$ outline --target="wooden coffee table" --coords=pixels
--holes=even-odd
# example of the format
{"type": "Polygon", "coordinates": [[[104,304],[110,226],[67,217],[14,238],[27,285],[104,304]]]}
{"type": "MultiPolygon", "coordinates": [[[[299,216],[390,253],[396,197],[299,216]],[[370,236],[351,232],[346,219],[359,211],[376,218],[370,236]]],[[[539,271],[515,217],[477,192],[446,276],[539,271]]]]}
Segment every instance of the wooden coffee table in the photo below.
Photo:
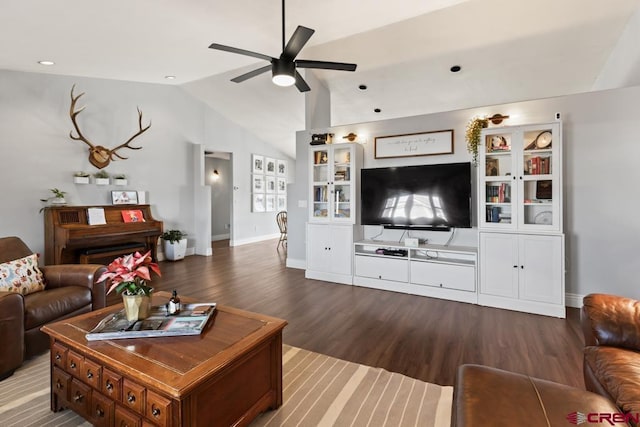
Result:
{"type": "MultiPolygon", "coordinates": [[[[282,403],[282,331],[288,322],[283,320],[219,305],[202,334],[197,336],[123,339],[87,342],[84,335],[107,315],[122,308],[120,304],[44,326],[42,330],[51,337],[51,407],[54,412],[68,407],[95,425],[102,426],[223,426],[248,425],[260,412],[280,407],[282,403]]],[[[169,293],[159,292],[154,295],[153,305],[165,304],[170,297],[169,293]]],[[[201,302],[189,298],[181,297],[184,302],[201,302]]]]}

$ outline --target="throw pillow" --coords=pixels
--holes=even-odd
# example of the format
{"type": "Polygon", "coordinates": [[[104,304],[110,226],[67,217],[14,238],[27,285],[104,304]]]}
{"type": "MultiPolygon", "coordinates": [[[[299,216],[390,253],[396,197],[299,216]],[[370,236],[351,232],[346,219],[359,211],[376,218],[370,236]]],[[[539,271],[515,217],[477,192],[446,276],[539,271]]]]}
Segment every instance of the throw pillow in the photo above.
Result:
{"type": "Polygon", "coordinates": [[[38,267],[38,257],[36,253],[23,258],[0,264],[0,291],[20,293],[24,295],[39,291],[44,290],[45,286],[44,277],[41,271],[38,267]]]}

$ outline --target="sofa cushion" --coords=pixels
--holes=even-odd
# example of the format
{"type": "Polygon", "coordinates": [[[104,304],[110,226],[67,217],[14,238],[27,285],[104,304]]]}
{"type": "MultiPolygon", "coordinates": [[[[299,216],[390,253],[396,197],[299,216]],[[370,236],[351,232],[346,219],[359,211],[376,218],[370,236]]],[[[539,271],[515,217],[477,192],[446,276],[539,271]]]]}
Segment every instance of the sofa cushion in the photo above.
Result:
{"type": "Polygon", "coordinates": [[[596,378],[616,402],[617,406],[621,408],[624,412],[636,413],[640,413],[640,352],[636,351],[613,347],[601,346],[590,346],[584,348],[585,360],[596,378]]]}
{"type": "Polygon", "coordinates": [[[50,322],[64,317],[68,314],[73,312],[92,303],[91,293],[91,289],[81,286],[66,286],[58,288],[52,288],[42,292],[32,293],[24,297],[25,309],[25,329],[29,329],[43,325],[50,322]]]}
{"type": "Polygon", "coordinates": [[[31,255],[15,260],[0,264],[0,291],[13,292],[21,293],[25,295],[35,292],[41,291],[45,289],[45,284],[43,275],[38,266],[38,257],[36,253],[31,255]]]}

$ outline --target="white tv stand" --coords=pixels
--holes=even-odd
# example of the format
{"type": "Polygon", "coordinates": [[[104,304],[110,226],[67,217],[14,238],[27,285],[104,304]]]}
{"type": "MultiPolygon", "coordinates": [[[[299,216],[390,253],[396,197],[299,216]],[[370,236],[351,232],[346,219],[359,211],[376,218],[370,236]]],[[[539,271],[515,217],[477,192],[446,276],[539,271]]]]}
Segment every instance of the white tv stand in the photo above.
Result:
{"type": "Polygon", "coordinates": [[[476,279],[477,248],[473,247],[436,245],[422,244],[417,247],[408,247],[396,242],[364,240],[354,243],[354,270],[353,284],[360,286],[477,304],[476,279]],[[378,254],[377,249],[405,250],[407,254],[402,256],[378,254]]]}

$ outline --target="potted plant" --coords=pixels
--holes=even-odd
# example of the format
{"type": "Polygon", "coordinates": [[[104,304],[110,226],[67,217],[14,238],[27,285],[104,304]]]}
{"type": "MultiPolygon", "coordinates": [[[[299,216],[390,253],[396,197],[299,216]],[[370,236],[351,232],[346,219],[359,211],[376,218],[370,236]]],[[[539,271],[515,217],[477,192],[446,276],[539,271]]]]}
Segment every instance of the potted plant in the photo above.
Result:
{"type": "Polygon", "coordinates": [[[164,232],[161,237],[163,240],[163,246],[165,258],[172,261],[183,259],[186,253],[187,243],[187,234],[179,230],[173,229],[164,232]]]}
{"type": "Polygon", "coordinates": [[[102,170],[94,174],[95,182],[96,185],[109,185],[109,175],[106,171],[102,170]]]}
{"type": "Polygon", "coordinates": [[[127,181],[126,176],[125,174],[118,174],[114,176],[114,184],[119,186],[123,186],[127,185],[127,181]]]}
{"type": "Polygon", "coordinates": [[[138,252],[117,258],[107,266],[107,271],[101,275],[98,281],[110,279],[111,283],[107,293],[108,294],[114,290],[118,293],[122,294],[126,316],[128,321],[142,320],[149,316],[151,308],[151,297],[153,289],[147,285],[147,281],[151,281],[151,271],[155,272],[158,276],[162,276],[159,267],[156,263],[152,262],[151,251],[149,251],[143,255],[138,252]]]}
{"type": "Polygon", "coordinates": [[[468,122],[466,130],[465,137],[467,144],[467,151],[473,155],[473,164],[477,166],[478,148],[481,144],[481,135],[482,129],[488,127],[488,120],[486,117],[482,118],[477,117],[468,122]]]}
{"type": "MultiPolygon", "coordinates": [[[[53,194],[54,195],[45,199],[40,199],[40,201],[45,203],[49,202],[50,205],[56,205],[61,206],[66,204],[65,194],[67,193],[56,188],[49,189],[53,194]]],[[[44,210],[44,207],[39,210],[41,211],[44,210]]]]}
{"type": "Polygon", "coordinates": [[[82,171],[74,173],[74,183],[77,184],[89,184],[89,180],[90,174],[86,172],[82,171]]]}

